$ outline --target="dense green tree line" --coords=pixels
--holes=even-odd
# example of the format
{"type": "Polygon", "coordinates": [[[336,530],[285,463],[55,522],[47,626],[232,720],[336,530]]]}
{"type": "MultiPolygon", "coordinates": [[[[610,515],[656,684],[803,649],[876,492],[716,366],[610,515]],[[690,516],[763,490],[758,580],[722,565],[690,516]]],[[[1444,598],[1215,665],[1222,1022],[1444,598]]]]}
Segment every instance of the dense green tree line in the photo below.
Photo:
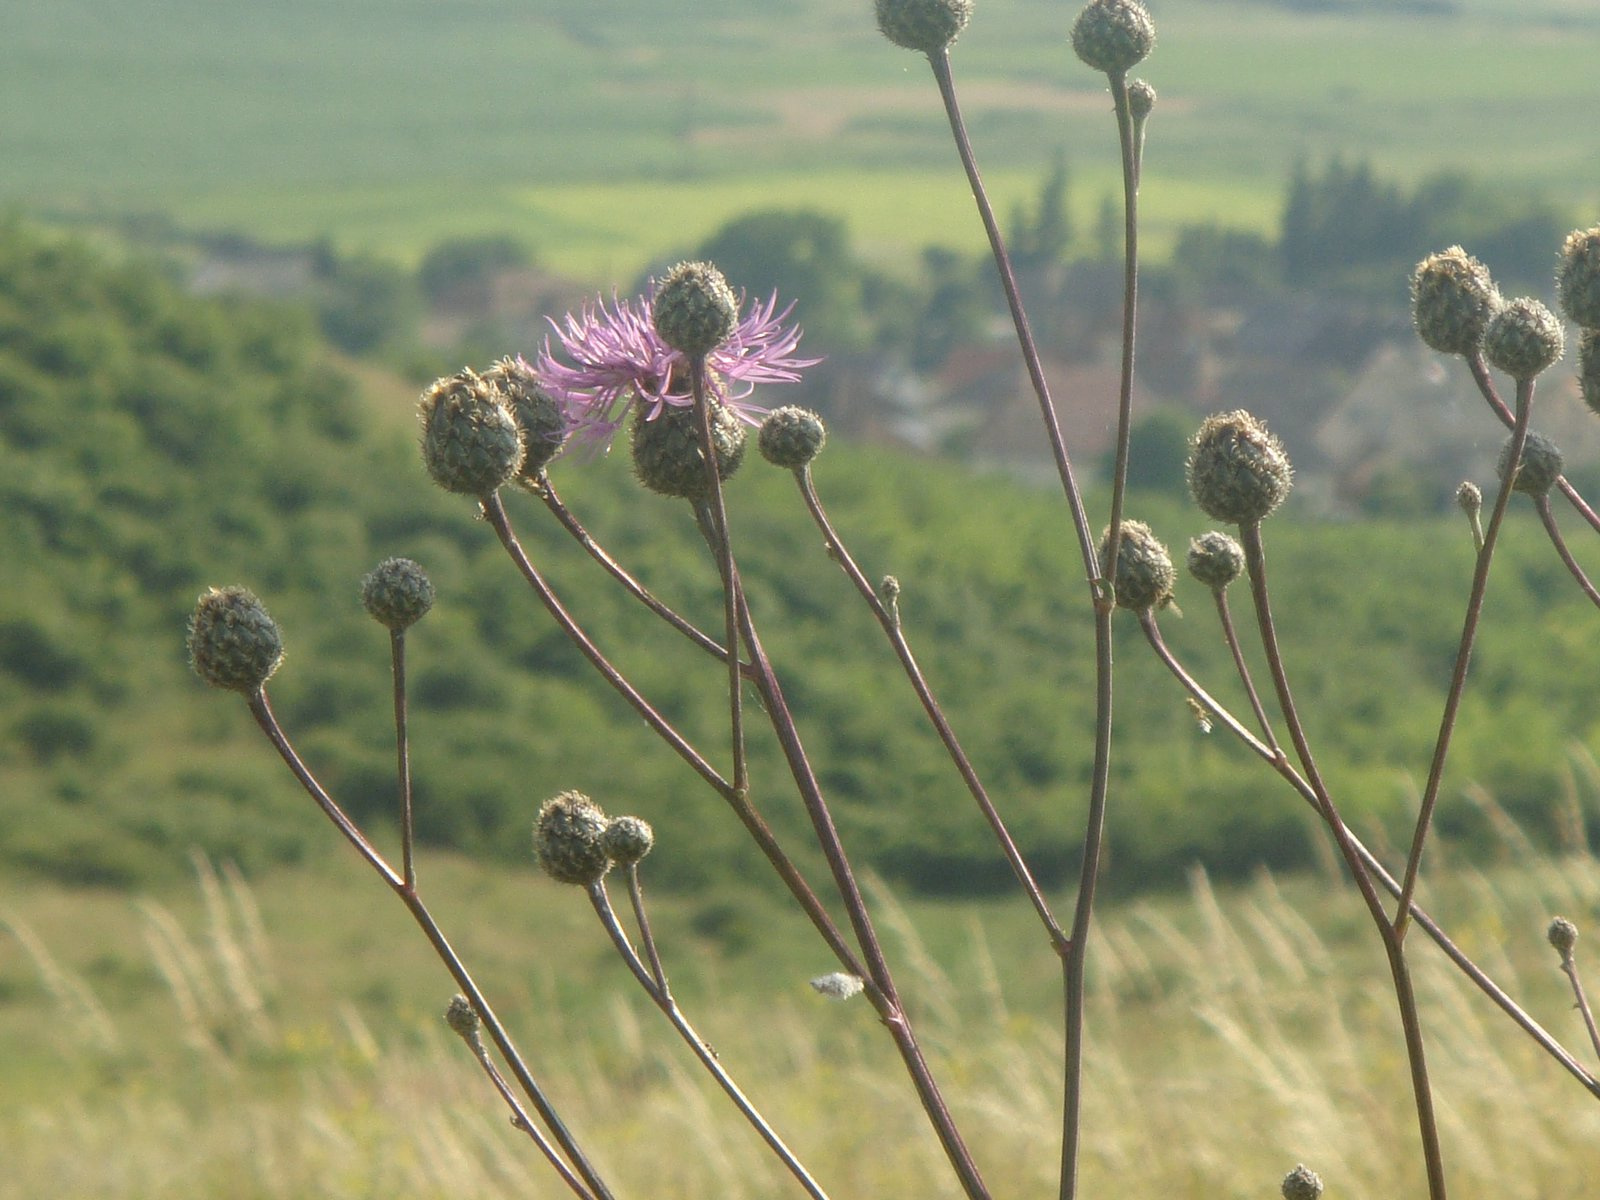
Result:
{"type": "MultiPolygon", "coordinates": [[[[207,691],[185,667],[182,624],[203,586],[238,582],[258,591],[283,626],[289,654],[271,693],[311,764],[351,809],[384,830],[393,804],[386,636],[359,608],[359,576],[389,554],[413,556],[433,573],[441,603],[410,638],[420,828],[430,843],[513,859],[527,854],[529,820],[543,796],[573,786],[657,824],[656,879],[677,887],[729,884],[760,868],[742,833],[678,760],[654,742],[551,625],[469,505],[430,488],[407,433],[333,369],[307,315],[287,307],[188,299],[153,265],[114,262],[12,223],[0,236],[0,868],[117,885],[179,871],[191,846],[257,866],[330,851],[334,840],[232,696],[207,691]]],[[[866,571],[900,577],[905,626],[968,748],[1046,879],[1072,869],[1088,767],[1090,636],[1068,522],[1058,498],[951,465],[832,445],[817,465],[818,487],[866,571]]],[[[870,619],[821,548],[788,476],[754,457],[730,485],[733,527],[753,602],[846,834],[862,861],[920,888],[969,892],[1003,885],[1004,871],[870,619]]],[[[1461,522],[1316,526],[1290,513],[1270,531],[1281,623],[1327,772],[1364,830],[1403,824],[1410,784],[1426,761],[1472,549],[1461,522]]],[[[1459,790],[1478,780],[1537,831],[1550,829],[1573,739],[1593,745],[1600,687],[1589,613],[1525,514],[1516,521],[1493,597],[1443,823],[1471,844],[1478,831],[1459,790]]],[[[1309,822],[1294,800],[1220,733],[1205,734],[1128,624],[1120,636],[1112,886],[1163,886],[1197,858],[1226,873],[1310,859],[1309,822]]],[[[715,759],[727,754],[722,669],[618,593],[529,495],[509,502],[534,557],[619,666],[715,759]]],[[[713,571],[686,510],[636,489],[622,448],[608,457],[569,455],[551,468],[555,485],[601,540],[657,593],[709,629],[721,627],[713,571]]],[[[1166,620],[1171,640],[1231,697],[1206,598],[1190,585],[1166,620]]],[[[807,827],[771,744],[757,739],[756,794],[773,825],[803,846],[807,827]]],[[[1169,499],[1145,495],[1134,506],[1179,551],[1205,524],[1169,499]]]]}

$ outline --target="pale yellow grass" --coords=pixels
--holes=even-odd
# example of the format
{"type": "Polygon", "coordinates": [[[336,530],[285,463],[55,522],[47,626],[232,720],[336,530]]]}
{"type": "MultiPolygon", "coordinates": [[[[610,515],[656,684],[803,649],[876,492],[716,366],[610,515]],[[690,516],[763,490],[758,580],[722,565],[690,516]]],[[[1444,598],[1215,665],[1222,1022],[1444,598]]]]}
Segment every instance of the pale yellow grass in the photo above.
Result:
{"type": "MultiPolygon", "coordinates": [[[[373,1027],[350,1002],[307,1010],[280,980],[304,977],[306,947],[284,944],[241,879],[200,863],[201,902],[186,920],[152,899],[138,907],[147,960],[162,982],[164,1021],[124,1019],[19,913],[6,914],[9,942],[36,978],[41,1036],[57,1046],[56,1087],[32,1083],[25,1102],[0,1107],[0,1196],[172,1200],[381,1196],[468,1200],[566,1194],[501,1111],[469,1059],[432,1014],[417,1013],[373,1027]]],[[[1282,1172],[1305,1161],[1328,1179],[1331,1197],[1401,1197],[1421,1192],[1405,1063],[1382,963],[1353,898],[1333,881],[1259,881],[1223,896],[1196,872],[1186,895],[1109,908],[1097,931],[1092,972],[1083,1195],[1221,1199],[1272,1196],[1282,1172]]],[[[525,968],[518,1026],[543,1081],[620,1196],[749,1198],[800,1195],[649,1010],[605,966],[596,932],[591,957],[562,952],[525,968]]],[[[1053,1195],[1059,1130],[1061,1037],[1047,979],[1051,957],[999,908],[907,905],[871,889],[932,1057],[997,1197],[1053,1195]]],[[[723,1059],[834,1196],[880,1199],[958,1195],[896,1062],[862,1002],[824,1003],[797,980],[756,982],[703,955],[683,963],[712,977],[692,1003],[723,1059]]],[[[1600,1143],[1600,1104],[1529,1044],[1439,956],[1420,944],[1414,950],[1452,1187],[1456,1200],[1528,1200],[1574,1194],[1600,1143]]],[[[1600,867],[1576,855],[1481,873],[1457,869],[1435,902],[1479,960],[1586,1060],[1592,1059],[1541,931],[1553,912],[1590,922],[1600,907],[1600,867]]]]}

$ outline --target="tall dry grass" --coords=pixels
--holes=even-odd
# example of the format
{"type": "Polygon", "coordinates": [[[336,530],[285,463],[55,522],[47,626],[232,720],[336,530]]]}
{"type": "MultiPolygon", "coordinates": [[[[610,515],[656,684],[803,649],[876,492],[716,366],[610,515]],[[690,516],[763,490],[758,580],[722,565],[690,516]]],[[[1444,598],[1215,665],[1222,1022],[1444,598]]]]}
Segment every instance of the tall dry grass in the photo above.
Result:
{"type": "MultiPolygon", "coordinates": [[[[369,1021],[350,1005],[308,1012],[280,984],[280,963],[338,949],[274,939],[252,890],[236,873],[198,863],[200,901],[187,921],[155,899],[137,903],[144,955],[164,994],[159,1021],[125,1014],[99,995],[66,946],[51,946],[18,913],[5,914],[6,941],[33,974],[39,1035],[55,1044],[57,1086],[30,1085],[27,1100],[0,1106],[0,1197],[114,1200],[340,1200],[374,1196],[461,1200],[553,1195],[556,1184],[493,1104],[469,1058],[434,1016],[369,1021]]],[[[1403,1049],[1393,1028],[1385,974],[1350,896],[1322,880],[1270,878],[1222,895],[1197,871],[1185,897],[1151,898],[1108,909],[1092,958],[1090,1079],[1082,1180],[1090,1194],[1222,1199],[1269,1196],[1294,1159],[1314,1163],[1338,1197],[1406,1195],[1415,1142],[1403,1049]]],[[[557,993],[553,963],[531,966],[531,1003],[516,1021],[548,1084],[624,1196],[756,1198],[785,1194],[792,1184],[618,975],[599,967],[588,988],[557,993]]],[[[975,905],[909,913],[876,888],[934,1057],[990,1181],[1000,1194],[1039,1195],[1055,1186],[1051,1147],[1059,1131],[1061,1029],[1048,987],[1016,974],[1010,930],[996,910],[975,905]],[[943,922],[937,955],[915,932],[943,922]]],[[[834,1192],[892,1198],[957,1194],[920,1110],[905,1097],[864,1004],[824,1002],[798,978],[722,989],[703,1021],[720,1054],[834,1192]]],[[[1574,1165],[1592,1161],[1600,1136],[1600,1110],[1432,952],[1417,959],[1444,1132],[1459,1197],[1516,1200],[1575,1195],[1574,1165]]],[[[1528,856],[1482,873],[1457,866],[1431,907],[1464,918],[1467,949],[1575,1046],[1584,1036],[1542,931],[1552,913],[1600,913],[1600,865],[1589,855],[1543,858],[1528,856]]],[[[737,971],[737,963],[704,962],[713,977],[737,971]]]]}

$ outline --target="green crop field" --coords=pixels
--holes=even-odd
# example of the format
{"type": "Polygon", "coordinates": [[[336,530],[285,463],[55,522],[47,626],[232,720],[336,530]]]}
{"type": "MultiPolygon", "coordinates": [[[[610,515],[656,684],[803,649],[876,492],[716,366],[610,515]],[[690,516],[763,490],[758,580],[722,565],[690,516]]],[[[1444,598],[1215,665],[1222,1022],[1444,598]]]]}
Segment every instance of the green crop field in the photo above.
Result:
{"type": "MultiPolygon", "coordinates": [[[[782,5],[678,2],[390,4],[290,0],[267,6],[219,6],[194,0],[134,0],[113,8],[83,0],[12,13],[0,57],[0,199],[82,220],[148,210],[199,228],[231,227],[278,239],[331,234],[340,244],[409,260],[440,236],[508,230],[529,240],[549,265],[601,283],[631,276],[644,262],[695,242],[728,215],[754,207],[812,205],[847,215],[857,238],[886,256],[933,242],[972,247],[978,240],[929,74],[918,56],[893,49],[873,30],[869,3],[837,0],[782,5]]],[[[1161,93],[1144,190],[1156,239],[1176,221],[1215,218],[1258,228],[1274,218],[1284,178],[1296,156],[1367,155],[1383,172],[1408,180],[1441,168],[1463,169],[1508,186],[1530,185],[1591,206],[1598,201],[1600,11],[1572,0],[1462,5],[1454,14],[1294,13],[1267,5],[1171,0],[1157,8],[1162,38],[1145,72],[1161,93]]],[[[970,125],[1003,201],[1034,185],[1057,149],[1077,171],[1076,202],[1087,216],[1111,182],[1112,136],[1103,84],[1070,56],[1065,8],[982,3],[954,55],[970,125]]]]}

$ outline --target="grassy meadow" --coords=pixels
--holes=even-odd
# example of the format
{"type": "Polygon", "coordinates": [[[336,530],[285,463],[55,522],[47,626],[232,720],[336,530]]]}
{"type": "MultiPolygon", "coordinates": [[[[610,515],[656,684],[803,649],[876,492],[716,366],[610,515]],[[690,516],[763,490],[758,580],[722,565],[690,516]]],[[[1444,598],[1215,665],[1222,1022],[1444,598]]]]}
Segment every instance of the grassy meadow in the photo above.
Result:
{"type": "MultiPolygon", "coordinates": [[[[0,1196],[152,1200],[402,1196],[423,1200],[558,1195],[558,1187],[438,1018],[451,987],[399,906],[343,852],[251,881],[199,861],[199,886],[150,897],[0,887],[0,1061],[7,1062],[7,1103],[0,1111],[0,1196]]],[[[1336,1197],[1415,1195],[1414,1124],[1387,976],[1353,892],[1309,877],[1216,890],[1197,872],[1187,892],[1108,907],[1092,955],[1085,1192],[1228,1200],[1276,1194],[1276,1180],[1299,1160],[1315,1165],[1336,1197]]],[[[798,1194],[624,975],[580,894],[525,872],[431,857],[423,863],[424,890],[520,1040],[535,1073],[621,1196],[751,1198],[798,1194]]],[[[823,1001],[805,983],[830,963],[812,934],[755,889],[739,902],[758,935],[721,949],[706,938],[706,902],[667,897],[654,916],[674,991],[731,1071],[834,1195],[957,1196],[885,1039],[862,1001],[823,1001]]],[[[996,1195],[1039,1195],[1053,1189],[1060,1089],[1057,974],[1029,914],[1011,903],[898,901],[874,887],[915,1019],[996,1195]]],[[[1600,1113],[1575,1081],[1531,1046],[1431,948],[1415,954],[1454,1197],[1529,1200],[1564,1194],[1600,1136],[1600,1113]]],[[[1545,859],[1512,844],[1501,867],[1447,869],[1429,902],[1479,961],[1573,1048],[1583,1031],[1542,932],[1552,912],[1590,920],[1600,909],[1600,866],[1587,854],[1545,859]]]]}
{"type": "MultiPolygon", "coordinates": [[[[889,258],[934,242],[975,250],[979,238],[926,66],[878,37],[865,0],[820,0],[777,7],[705,0],[381,5],[295,0],[254,8],[181,0],[137,0],[114,8],[83,1],[22,7],[0,48],[1,199],[81,221],[158,211],[187,226],[298,240],[329,234],[339,245],[409,260],[446,235],[510,231],[528,240],[548,266],[604,285],[701,239],[731,215],[756,207],[810,205],[843,215],[867,252],[889,258]]],[[[1551,192],[1564,202],[1594,203],[1600,12],[1576,0],[1460,4],[1453,14],[1296,13],[1257,3],[1168,0],[1157,8],[1162,40],[1146,72],[1162,96],[1144,185],[1150,249],[1159,253],[1180,219],[1264,228],[1279,211],[1283,183],[1296,157],[1369,156],[1382,174],[1408,182],[1445,167],[1551,192]]],[[[1104,87],[1072,58],[1065,39],[1070,13],[1053,4],[982,5],[954,55],[970,125],[1002,206],[1032,190],[1057,149],[1073,164],[1081,229],[1112,185],[1113,138],[1104,87]]]]}

